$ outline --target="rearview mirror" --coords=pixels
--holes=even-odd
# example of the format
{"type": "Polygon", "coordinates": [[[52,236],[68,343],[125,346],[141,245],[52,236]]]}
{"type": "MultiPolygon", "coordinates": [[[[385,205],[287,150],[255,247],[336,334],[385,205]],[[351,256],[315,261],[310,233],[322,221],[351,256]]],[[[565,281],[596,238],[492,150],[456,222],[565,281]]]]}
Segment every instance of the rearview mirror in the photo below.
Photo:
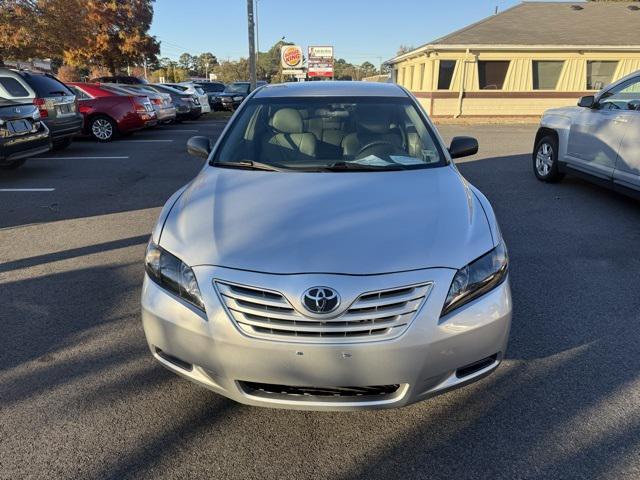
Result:
{"type": "Polygon", "coordinates": [[[462,136],[457,136],[452,139],[451,144],[448,150],[450,154],[453,159],[473,155],[478,152],[478,143],[476,139],[472,137],[462,136]]]}
{"type": "Polygon", "coordinates": [[[589,96],[584,96],[579,99],[578,106],[581,107],[587,108],[591,108],[594,106],[595,102],[595,97],[592,95],[587,95],[589,96]]]}
{"type": "Polygon", "coordinates": [[[195,136],[190,138],[187,142],[187,152],[191,155],[202,158],[207,159],[211,151],[211,146],[209,138],[204,136],[195,136]]]}

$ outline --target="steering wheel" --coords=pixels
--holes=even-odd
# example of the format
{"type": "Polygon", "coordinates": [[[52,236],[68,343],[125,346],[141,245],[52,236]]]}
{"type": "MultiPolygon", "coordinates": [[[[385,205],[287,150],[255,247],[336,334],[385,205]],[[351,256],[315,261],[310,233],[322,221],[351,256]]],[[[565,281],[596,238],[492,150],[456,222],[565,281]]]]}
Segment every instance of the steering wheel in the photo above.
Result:
{"type": "Polygon", "coordinates": [[[368,143],[359,149],[357,153],[354,158],[357,159],[363,158],[373,154],[380,157],[380,156],[389,155],[398,152],[398,148],[390,142],[385,141],[377,140],[368,143]]]}

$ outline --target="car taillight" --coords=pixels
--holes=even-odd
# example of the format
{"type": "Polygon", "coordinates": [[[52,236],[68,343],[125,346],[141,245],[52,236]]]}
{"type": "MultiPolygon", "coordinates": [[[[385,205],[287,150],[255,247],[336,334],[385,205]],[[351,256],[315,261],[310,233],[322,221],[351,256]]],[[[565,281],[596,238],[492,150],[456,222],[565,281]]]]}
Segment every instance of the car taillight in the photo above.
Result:
{"type": "Polygon", "coordinates": [[[142,103],[139,103],[137,99],[133,97],[129,97],[131,101],[135,111],[139,114],[143,114],[147,112],[146,108],[145,107],[142,103]]]}
{"type": "Polygon", "coordinates": [[[47,118],[48,116],[48,111],[46,108],[46,100],[43,98],[34,98],[33,103],[38,108],[40,115],[41,118],[47,118]]]}
{"type": "Polygon", "coordinates": [[[162,105],[162,100],[159,98],[152,98],[150,99],[152,103],[158,105],[162,105]]]}

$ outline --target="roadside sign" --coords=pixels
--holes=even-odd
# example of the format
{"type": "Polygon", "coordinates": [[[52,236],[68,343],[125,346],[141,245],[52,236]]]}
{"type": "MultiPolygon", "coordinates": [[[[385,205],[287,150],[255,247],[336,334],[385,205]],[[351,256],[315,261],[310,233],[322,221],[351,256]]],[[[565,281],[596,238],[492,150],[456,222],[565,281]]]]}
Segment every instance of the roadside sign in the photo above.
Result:
{"type": "Polygon", "coordinates": [[[300,75],[304,75],[304,70],[302,69],[283,69],[282,72],[283,75],[290,75],[295,76],[300,75]]]}
{"type": "Polygon", "coordinates": [[[302,66],[303,56],[301,47],[296,45],[283,45],[281,48],[281,65],[283,69],[300,69],[302,66]]]}
{"type": "Polygon", "coordinates": [[[307,64],[309,77],[333,77],[334,56],[333,47],[331,46],[308,46],[308,55],[307,64]]]}

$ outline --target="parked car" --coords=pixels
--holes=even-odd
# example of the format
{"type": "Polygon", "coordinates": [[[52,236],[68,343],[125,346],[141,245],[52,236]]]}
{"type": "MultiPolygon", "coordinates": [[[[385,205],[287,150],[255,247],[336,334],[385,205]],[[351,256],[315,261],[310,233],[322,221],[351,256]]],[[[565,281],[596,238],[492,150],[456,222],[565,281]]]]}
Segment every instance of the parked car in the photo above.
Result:
{"type": "Polygon", "coordinates": [[[547,182],[558,182],[567,173],[583,177],[616,190],[636,196],[640,196],[640,70],[606,87],[596,94],[582,97],[575,107],[558,108],[547,110],[542,117],[535,141],[533,156],[533,170],[538,179],[547,182]]]}
{"type": "Polygon", "coordinates": [[[222,105],[219,99],[218,94],[222,93],[226,86],[225,84],[220,82],[206,81],[193,81],[194,84],[202,89],[208,97],[209,105],[212,111],[222,110],[222,105]]]}
{"type": "Polygon", "coordinates": [[[209,105],[209,100],[203,89],[189,82],[183,83],[167,83],[163,84],[184,92],[193,95],[197,98],[202,110],[202,114],[208,113],[212,110],[209,105]]]}
{"type": "Polygon", "coordinates": [[[147,248],[142,296],[142,323],[153,357],[169,370],[244,404],[281,408],[344,410],[403,406],[473,382],[497,369],[506,351],[512,311],[506,247],[489,201],[463,178],[451,159],[477,153],[476,139],[456,136],[447,149],[418,101],[399,85],[358,82],[308,82],[263,87],[249,95],[212,149],[209,137],[191,137],[187,151],[208,161],[197,177],[173,195],[163,208],[147,248]]]}
{"type": "Polygon", "coordinates": [[[148,82],[144,79],[133,76],[115,75],[117,76],[103,76],[94,78],[89,81],[95,83],[104,83],[127,84],[133,85],[140,84],[145,84],[148,82]]]}
{"type": "Polygon", "coordinates": [[[32,103],[18,102],[0,97],[0,168],[7,169],[13,169],[23,165],[27,158],[49,151],[52,147],[49,130],[41,120],[37,106],[32,103]]]}
{"type": "Polygon", "coordinates": [[[51,75],[21,70],[16,70],[5,68],[0,68],[0,97],[22,103],[27,102],[37,106],[41,116],[41,120],[49,128],[54,150],[65,148],[71,143],[73,137],[81,132],[82,126],[82,116],[77,110],[77,103],[74,95],[64,84],[51,75]]]}
{"type": "Polygon", "coordinates": [[[122,89],[129,92],[137,94],[142,94],[148,97],[157,113],[158,121],[165,124],[173,123],[176,119],[177,111],[170,94],[163,92],[159,92],[146,84],[140,84],[138,85],[117,85],[122,89]]]}
{"type": "Polygon", "coordinates": [[[176,109],[176,120],[181,121],[191,119],[198,119],[201,115],[201,107],[199,101],[192,95],[164,85],[156,84],[149,84],[144,87],[149,88],[157,92],[162,93],[169,94],[176,109]]]}
{"type": "MultiPolygon", "coordinates": [[[[235,82],[226,86],[225,90],[221,93],[217,95],[217,101],[219,101],[223,110],[235,111],[239,106],[250,93],[250,82],[235,82]]],[[[260,87],[268,83],[264,81],[258,81],[255,87],[260,87]]]]}
{"type": "Polygon", "coordinates": [[[124,135],[155,125],[157,121],[157,117],[149,99],[143,95],[137,94],[121,95],[103,87],[101,84],[72,82],[67,85],[75,91],[79,104],[79,110],[84,117],[84,124],[83,133],[101,142],[110,142],[119,135],[124,135]]]}

